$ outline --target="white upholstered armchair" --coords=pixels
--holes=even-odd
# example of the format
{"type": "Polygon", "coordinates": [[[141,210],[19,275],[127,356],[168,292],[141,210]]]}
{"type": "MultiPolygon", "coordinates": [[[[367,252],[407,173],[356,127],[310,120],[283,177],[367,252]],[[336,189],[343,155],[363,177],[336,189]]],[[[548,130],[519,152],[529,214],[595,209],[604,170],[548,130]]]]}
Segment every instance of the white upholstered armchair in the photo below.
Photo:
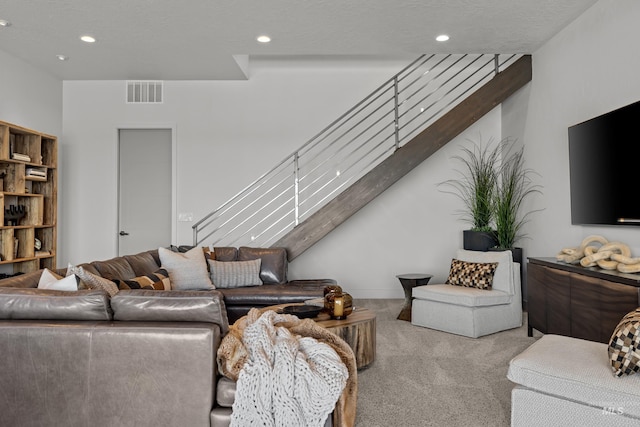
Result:
{"type": "Polygon", "coordinates": [[[520,264],[513,262],[511,251],[491,252],[457,250],[456,259],[463,261],[477,263],[498,263],[493,276],[492,289],[488,290],[471,287],[455,286],[448,284],[436,284],[420,286],[413,289],[412,324],[474,338],[522,326],[522,310],[520,276],[520,264]]]}

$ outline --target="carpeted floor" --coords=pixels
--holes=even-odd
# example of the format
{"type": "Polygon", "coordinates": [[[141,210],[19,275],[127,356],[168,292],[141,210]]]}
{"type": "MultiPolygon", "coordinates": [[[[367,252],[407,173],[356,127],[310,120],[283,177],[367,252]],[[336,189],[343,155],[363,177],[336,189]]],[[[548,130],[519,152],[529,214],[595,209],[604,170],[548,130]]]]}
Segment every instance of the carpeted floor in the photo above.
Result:
{"type": "Polygon", "coordinates": [[[509,360],[534,342],[535,338],[527,337],[526,326],[474,339],[414,326],[410,322],[395,320],[403,305],[403,300],[360,299],[353,302],[355,306],[363,306],[374,310],[377,315],[377,352],[375,362],[366,369],[359,371],[358,386],[359,387],[356,427],[421,426],[486,426],[497,427],[510,425],[510,393],[513,385],[506,377],[509,360]]]}

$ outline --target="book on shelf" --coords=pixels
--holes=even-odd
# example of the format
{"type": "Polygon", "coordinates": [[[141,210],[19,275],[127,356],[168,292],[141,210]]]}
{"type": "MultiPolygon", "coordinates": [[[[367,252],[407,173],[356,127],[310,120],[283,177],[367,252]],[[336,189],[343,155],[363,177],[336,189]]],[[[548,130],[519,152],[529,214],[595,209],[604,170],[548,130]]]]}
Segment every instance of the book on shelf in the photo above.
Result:
{"type": "Polygon", "coordinates": [[[30,162],[31,160],[31,159],[28,155],[14,152],[14,153],[11,154],[11,158],[15,160],[25,161],[26,162],[30,162]]]}
{"type": "Polygon", "coordinates": [[[37,168],[33,167],[35,168],[26,168],[25,172],[26,176],[43,178],[47,179],[47,173],[46,169],[42,168],[37,168]]]}
{"type": "Polygon", "coordinates": [[[51,255],[51,252],[47,250],[37,250],[39,251],[35,251],[35,256],[38,257],[48,256],[51,255]]]}

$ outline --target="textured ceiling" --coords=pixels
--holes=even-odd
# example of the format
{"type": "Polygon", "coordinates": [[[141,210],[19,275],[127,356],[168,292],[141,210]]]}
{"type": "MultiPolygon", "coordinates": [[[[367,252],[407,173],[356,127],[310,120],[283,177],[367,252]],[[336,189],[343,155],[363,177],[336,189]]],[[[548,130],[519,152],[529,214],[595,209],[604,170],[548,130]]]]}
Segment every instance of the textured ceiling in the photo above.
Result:
{"type": "Polygon", "coordinates": [[[62,79],[152,79],[175,80],[244,79],[248,55],[274,55],[283,58],[300,55],[394,56],[412,58],[422,53],[531,53],[597,1],[594,0],[267,0],[2,0],[0,18],[12,22],[10,27],[0,29],[0,50],[22,59],[62,79]],[[81,34],[92,34],[99,41],[91,45],[79,41],[81,34]],[[269,44],[258,44],[255,37],[266,33],[274,40],[269,44]],[[440,33],[450,34],[451,41],[438,44],[433,38],[440,33]],[[55,58],[58,53],[70,58],[63,62],[55,58]]]}

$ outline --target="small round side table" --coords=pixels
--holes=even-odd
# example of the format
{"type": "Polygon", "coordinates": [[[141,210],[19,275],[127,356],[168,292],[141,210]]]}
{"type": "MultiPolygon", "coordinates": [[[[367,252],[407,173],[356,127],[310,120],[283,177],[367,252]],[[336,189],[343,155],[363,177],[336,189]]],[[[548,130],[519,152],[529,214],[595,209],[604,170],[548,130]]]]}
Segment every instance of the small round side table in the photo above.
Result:
{"type": "Polygon", "coordinates": [[[427,285],[429,281],[433,276],[429,274],[415,273],[411,273],[409,274],[401,274],[396,276],[399,280],[404,290],[405,300],[403,308],[397,318],[400,320],[411,321],[412,299],[412,291],[414,287],[419,286],[427,285]]]}

